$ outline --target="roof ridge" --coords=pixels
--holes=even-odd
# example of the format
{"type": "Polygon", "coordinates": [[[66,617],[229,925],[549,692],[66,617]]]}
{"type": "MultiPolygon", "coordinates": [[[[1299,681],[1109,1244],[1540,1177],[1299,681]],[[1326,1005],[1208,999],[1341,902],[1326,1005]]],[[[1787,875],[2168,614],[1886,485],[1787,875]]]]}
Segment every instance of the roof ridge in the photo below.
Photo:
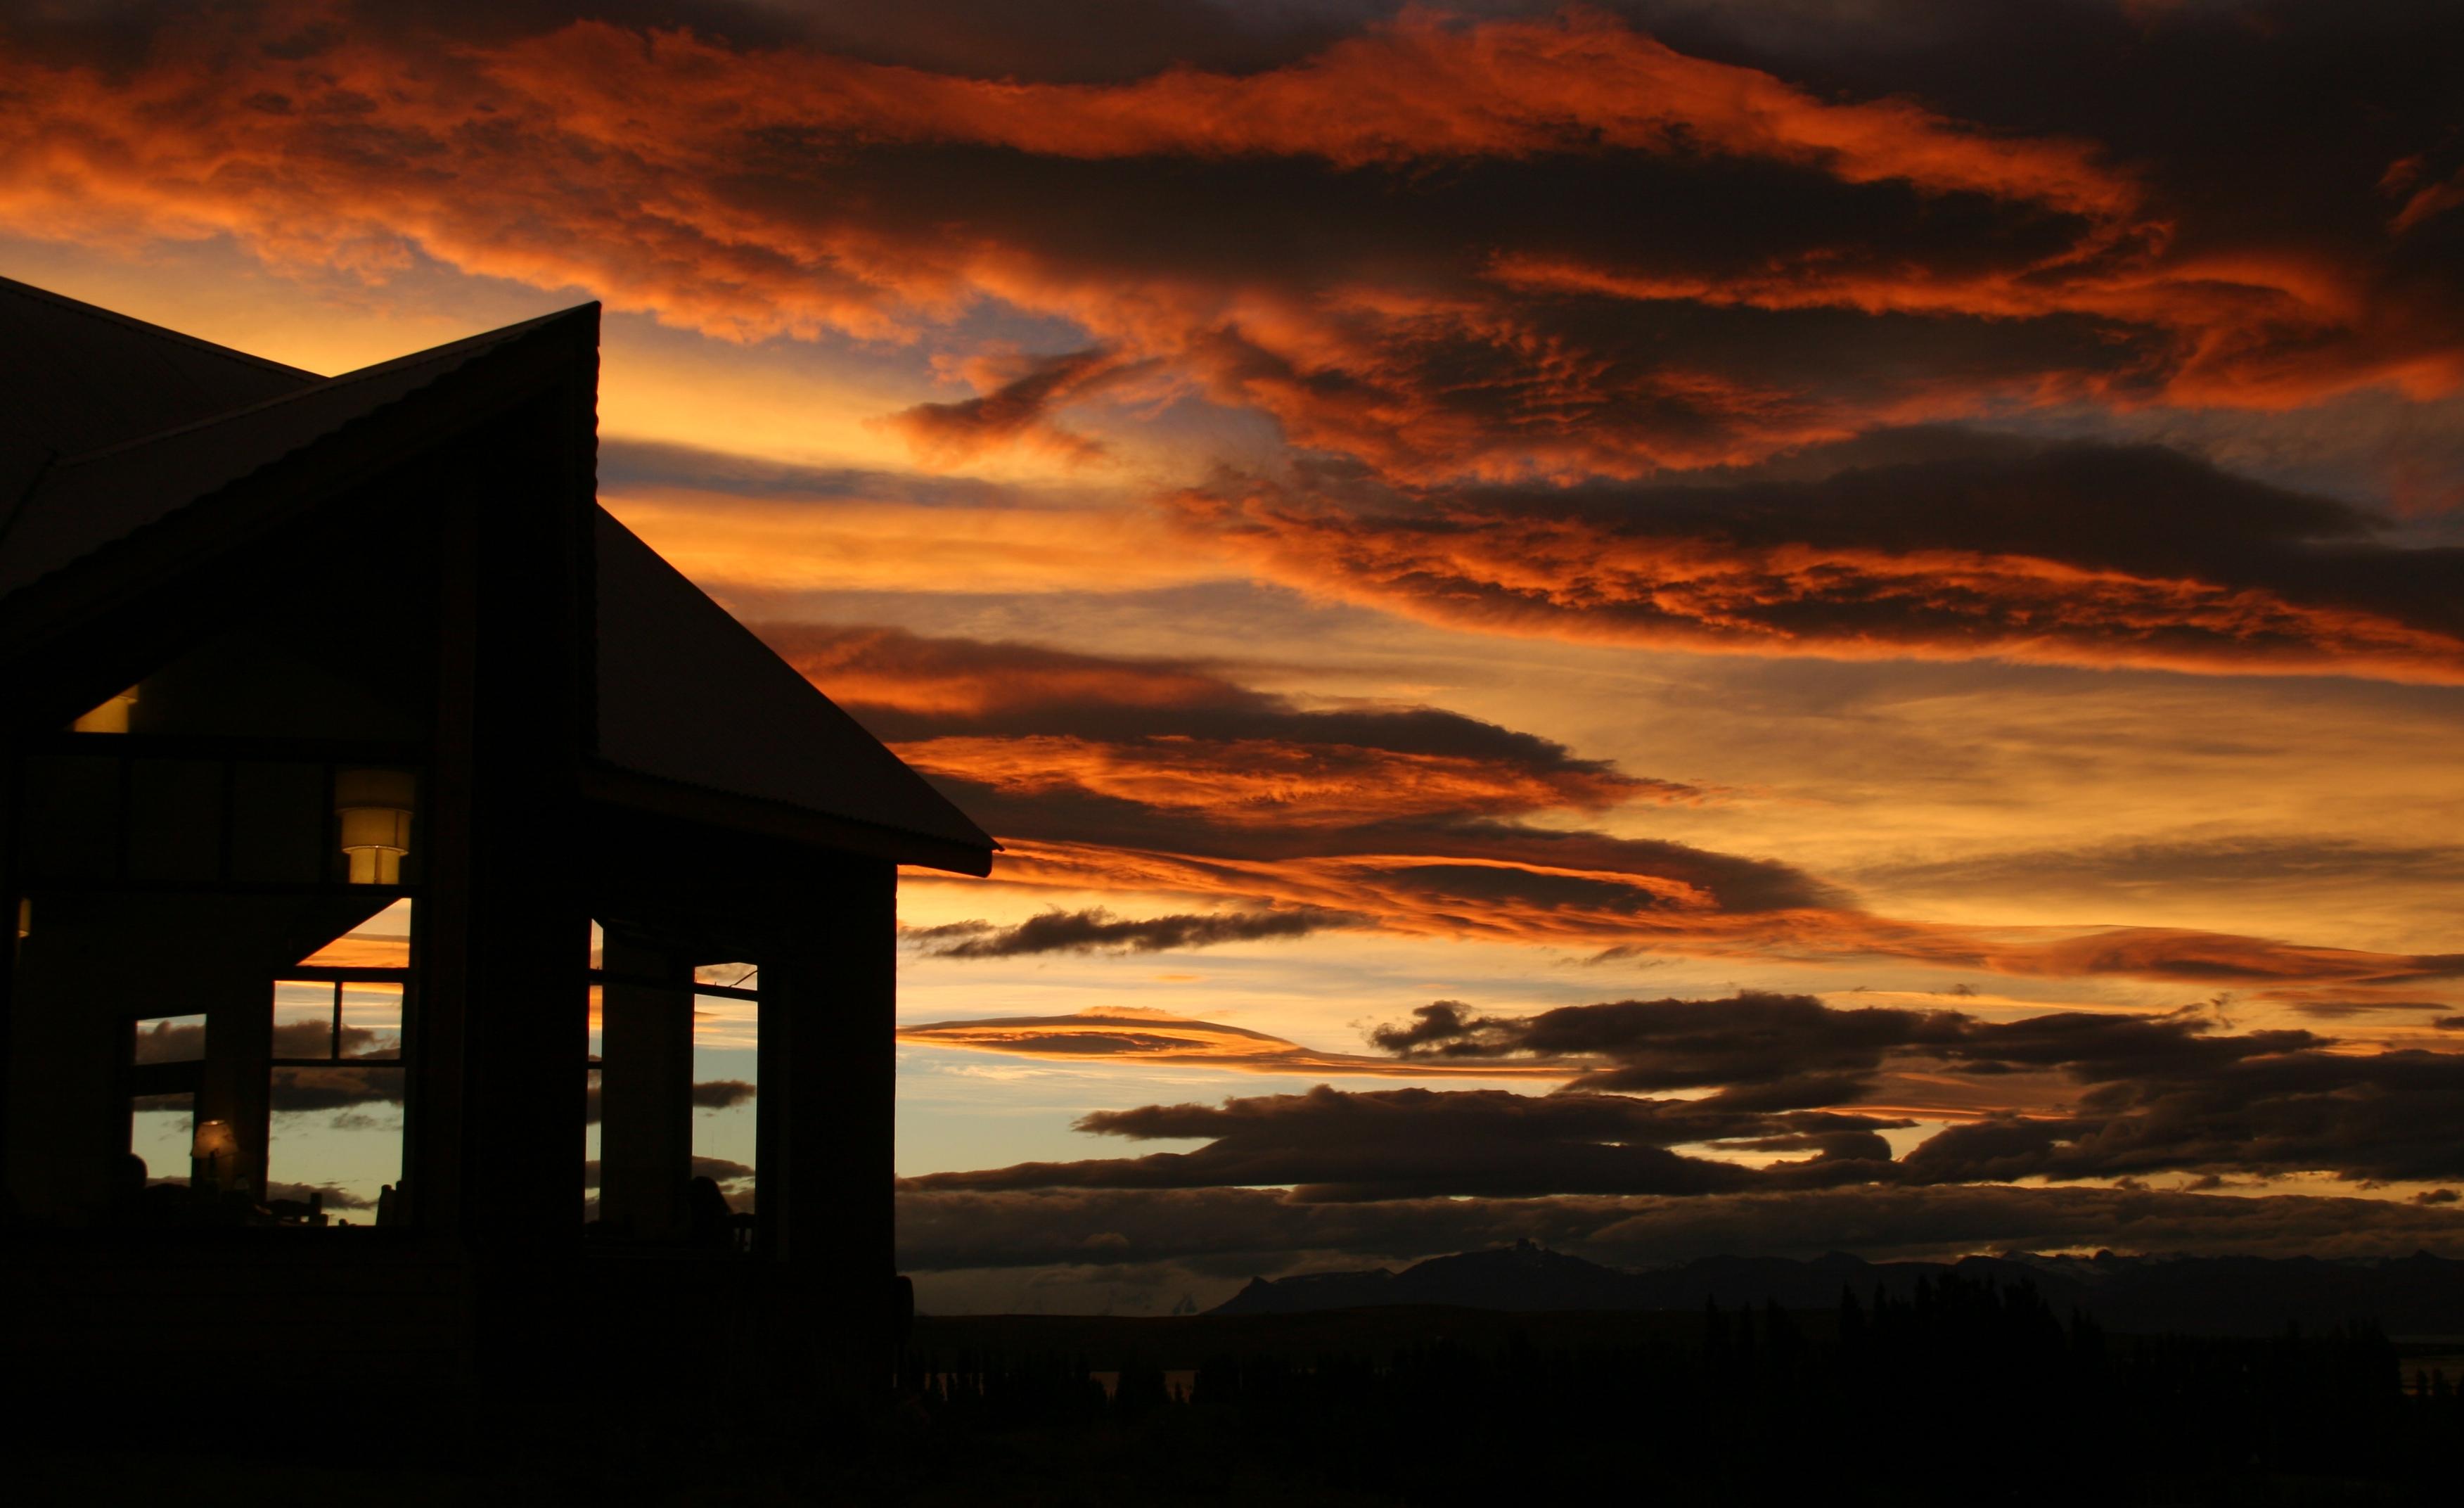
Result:
{"type": "Polygon", "coordinates": [[[143,320],[0,275],[0,291],[103,322],[121,326],[152,338],[165,339],[206,354],[272,372],[297,376],[313,383],[330,380],[322,375],[143,320]]]}
{"type": "Polygon", "coordinates": [[[392,358],[330,377],[318,378],[288,392],[86,452],[54,458],[54,468],[79,465],[208,429],[241,418],[329,393],[352,384],[397,372],[423,364],[444,361],[479,347],[511,341],[583,309],[596,308],[595,303],[587,303],[392,358]]]}

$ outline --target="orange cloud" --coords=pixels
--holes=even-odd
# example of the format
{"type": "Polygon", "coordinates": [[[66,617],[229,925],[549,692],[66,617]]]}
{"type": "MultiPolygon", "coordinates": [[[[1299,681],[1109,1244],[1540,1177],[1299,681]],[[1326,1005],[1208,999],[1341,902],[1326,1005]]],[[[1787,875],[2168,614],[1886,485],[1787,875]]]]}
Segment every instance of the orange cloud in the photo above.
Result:
{"type": "Polygon", "coordinates": [[[898,1040],[913,1045],[984,1051],[1068,1060],[1155,1063],[1268,1074],[1387,1076],[1566,1079],[1590,1066],[1585,1060],[1530,1058],[1498,1063],[1403,1062],[1392,1056],[1323,1052],[1253,1031],[1137,1008],[1105,1007],[1067,1015],[931,1022],[899,1028],[898,1040]]]}
{"type": "Polygon", "coordinates": [[[1229,683],[1214,666],[1160,660],[1133,660],[949,637],[928,637],[894,629],[771,624],[761,630],[772,647],[825,692],[845,704],[936,716],[982,718],[1071,704],[1162,710],[1253,704],[1264,699],[1229,683]]]}
{"type": "Polygon", "coordinates": [[[2464,204],[2464,167],[2460,167],[2443,181],[2422,187],[2410,193],[2398,212],[2389,223],[2389,234],[2402,235],[2423,222],[2464,204]]]}
{"type": "MultiPolygon", "coordinates": [[[[2152,400],[2264,409],[2292,408],[2379,382],[2422,400],[2446,395],[2464,382],[2464,364],[2453,350],[2422,350],[2408,325],[2415,311],[2375,296],[2358,271],[2285,252],[2193,255],[2170,255],[2153,235],[2143,244],[2090,259],[2071,255],[1973,271],[1901,263],[1856,266],[1828,252],[1753,270],[1710,275],[1616,269],[1546,255],[1507,253],[1491,262],[1490,275],[1513,289],[1780,311],[1837,309],[1860,313],[2013,321],[2079,314],[2166,333],[2165,360],[2053,380],[2043,397],[2080,395],[2135,407],[2152,400]],[[2320,352],[2317,344],[2360,329],[2373,338],[2340,351],[2320,352]]],[[[2455,184],[2423,191],[2398,221],[2409,227],[2414,210],[2446,188],[2464,201],[2464,177],[2455,184]]],[[[2025,400],[2025,379],[1973,399],[2025,400]]]]}
{"type": "MultiPolygon", "coordinates": [[[[1345,167],[1432,159],[1512,157],[1610,148],[1706,151],[1809,166],[1851,183],[1902,181],[1930,192],[1973,191],[2097,218],[2131,211],[2141,195],[2128,177],[2102,165],[2088,143],[1999,138],[1900,100],[1834,104],[1760,71],[1682,55],[1602,13],[1572,10],[1554,18],[1458,25],[1427,12],[1409,13],[1294,65],[1245,76],[1177,70],[1125,85],[988,81],[782,50],[742,52],[681,33],[632,33],[589,22],[509,49],[486,60],[492,78],[548,108],[571,133],[640,151],[645,113],[654,110],[746,135],[784,129],[817,139],[964,143],[1069,158],[1309,156],[1345,167]]],[[[685,164],[691,138],[664,149],[685,164]]]]}
{"type": "Polygon", "coordinates": [[[1399,935],[1606,949],[1612,957],[1654,953],[1822,965],[1886,959],[2021,977],[2068,978],[2105,975],[2198,985],[2421,985],[2464,977],[2464,955],[2402,955],[2313,946],[2267,939],[2175,928],[1987,927],[1882,918],[1840,905],[1729,910],[1702,879],[1638,868],[1581,867],[1470,853],[1355,854],[1244,860],[1006,838],[995,877],[1014,883],[1192,896],[1341,911],[1399,935]]]}
{"type": "Polygon", "coordinates": [[[2000,658],[2018,662],[2260,675],[2328,673],[2442,684],[2464,682],[2464,633],[2426,616],[2421,601],[2387,607],[2248,580],[2204,575],[2187,559],[2168,571],[2025,551],[1747,538],[1717,523],[1655,531],[1649,523],[1441,501],[1420,512],[1359,511],[1229,480],[1212,490],[1181,494],[1171,505],[1193,527],[1249,555],[1262,574],[1331,597],[1381,608],[1442,626],[1727,654],[1937,659],[2000,658]]]}
{"type": "MultiPolygon", "coordinates": [[[[2371,381],[2431,395],[2464,383],[2448,322],[2327,257],[2188,243],[2144,177],[2080,139],[2001,134],[1903,100],[1833,100],[1760,70],[1684,55],[1599,12],[1463,23],[1417,11],[1284,65],[1242,74],[1181,68],[1117,84],[1001,81],[588,21],[509,42],[447,41],[407,27],[306,26],[346,11],[297,4],[166,21],[142,62],[113,70],[0,56],[0,94],[38,103],[0,120],[0,215],[49,236],[97,245],[227,236],[274,264],[385,278],[421,259],[547,289],[585,288],[619,306],[733,340],[832,332],[904,340],[984,299],[1076,322],[1091,348],[1004,378],[974,399],[911,408],[893,421],[940,459],[1020,441],[1083,456],[1099,441],[1054,428],[1050,411],[1142,361],[1277,419],[1295,442],[1353,452],[1402,476],[1566,477],[1743,461],[1915,414],[1974,411],[1979,403],[2158,392],[2176,402],[2279,406],[2371,381]],[[933,162],[886,169],[886,154],[986,150],[1133,176],[1167,162],[1294,165],[1392,184],[1444,165],[1644,157],[1675,164],[1760,164],[1882,194],[1979,199],[2030,231],[2019,253],[1984,241],[1891,257],[1888,271],[1838,272],[1786,247],[1714,270],[1610,268],[1523,223],[1344,229],[1313,266],[1208,254],[1206,226],[1089,226],[1067,209],[936,185],[933,162]],[[1530,296],[1568,292],[1769,309],[1834,307],[2031,320],[2079,313],[2117,322],[2116,342],[2028,370],[1925,380],[1894,363],[1830,386],[1736,369],[1716,342],[1687,352],[1604,342],[1594,319],[1543,317],[1530,296]]],[[[1225,197],[1196,210],[1237,226],[1250,208],[1225,197]]],[[[1126,178],[1108,202],[1135,205],[1148,180],[1126,178]]]]}
{"type": "Polygon", "coordinates": [[[552,287],[583,285],[723,335],[806,332],[823,325],[886,333],[884,298],[928,311],[999,283],[1000,249],[959,245],[925,261],[848,222],[811,227],[730,198],[720,185],[757,172],[801,173],[845,152],[891,143],[977,144],[1078,160],[1289,155],[1349,167],[1422,160],[1600,150],[1701,151],[1803,166],[1851,183],[1903,182],[1929,192],[1973,191],[2098,219],[2131,212],[2141,191],[2081,143],[1999,138],[1903,101],[1831,104],[1758,71],[1686,56],[1597,13],[1464,26],[1411,15],[1285,68],[1237,77],[1180,70],[1122,85],[1019,84],[857,61],[800,48],[743,49],[678,31],[636,32],[587,20],[505,45],[450,44],[420,56],[366,29],[276,46],[331,8],[300,4],[260,34],[239,20],[199,19],[161,39],[154,59],[124,77],[15,57],[0,63],[0,86],[44,104],[0,129],[0,203],[62,233],[98,236],[233,234],[274,260],[356,267],[380,277],[416,249],[468,270],[552,287]]]}
{"type": "Polygon", "coordinates": [[[1039,795],[1070,790],[1133,802],[1159,810],[1202,813],[1210,822],[1238,826],[1336,827],[1435,814],[1522,812],[1559,808],[1598,809],[1644,795],[1684,792],[1684,787],[1639,779],[1590,765],[1539,768],[1496,760],[1273,739],[1209,740],[1166,735],[1127,743],[1050,735],[1002,738],[944,737],[894,745],[903,759],[928,773],[956,777],[1015,794],[1039,795]]]}
{"type": "Polygon", "coordinates": [[[1024,439],[1072,461],[1090,461],[1104,453],[1101,444],[1060,427],[1051,416],[1056,409],[1117,384],[1128,366],[1115,352],[1092,349],[1032,361],[980,358],[963,365],[980,395],[959,402],[920,404],[892,416],[889,423],[908,437],[919,455],[939,463],[962,461],[994,447],[1024,439]]]}

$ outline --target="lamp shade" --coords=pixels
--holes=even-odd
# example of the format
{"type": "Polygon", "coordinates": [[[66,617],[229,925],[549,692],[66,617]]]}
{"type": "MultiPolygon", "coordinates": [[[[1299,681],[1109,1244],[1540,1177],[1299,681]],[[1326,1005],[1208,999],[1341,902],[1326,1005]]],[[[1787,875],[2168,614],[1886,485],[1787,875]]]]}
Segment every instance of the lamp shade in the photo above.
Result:
{"type": "Polygon", "coordinates": [[[193,1129],[191,1154],[191,1186],[221,1188],[236,1159],[238,1145],[234,1129],[227,1120],[212,1119],[197,1120],[193,1129]]]}
{"type": "Polygon", "coordinates": [[[348,863],[347,881],[356,884],[399,884],[402,861],[408,852],[417,781],[412,771],[384,768],[350,768],[337,771],[334,787],[340,844],[348,863]]]}

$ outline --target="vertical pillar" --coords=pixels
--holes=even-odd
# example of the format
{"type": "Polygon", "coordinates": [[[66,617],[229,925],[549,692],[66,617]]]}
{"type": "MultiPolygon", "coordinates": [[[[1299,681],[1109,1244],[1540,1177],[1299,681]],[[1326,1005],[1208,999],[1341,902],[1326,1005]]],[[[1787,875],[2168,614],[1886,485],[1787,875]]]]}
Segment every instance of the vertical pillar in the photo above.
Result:
{"type": "Polygon", "coordinates": [[[588,553],[591,369],[579,364],[572,380],[513,409],[465,441],[442,513],[439,701],[420,944],[426,980],[416,1065],[411,1220],[459,1245],[470,1263],[470,1363],[491,1392],[506,1399],[561,1386],[590,1311],[575,1269],[581,1251],[587,1030],[587,878],[578,871],[576,770],[588,735],[588,553]]]}
{"type": "MultiPolygon", "coordinates": [[[[37,934],[16,943],[8,1182],[10,1197],[23,1215],[43,1224],[99,1224],[107,1215],[119,1153],[125,1149],[127,1101],[112,1066],[126,1059],[111,981],[98,990],[78,966],[94,955],[77,934],[90,931],[76,904],[49,901],[37,934]]],[[[153,1171],[187,1174],[185,1166],[153,1171]]]]}
{"type": "Polygon", "coordinates": [[[765,1241],[781,1265],[783,1283],[845,1342],[841,1362],[848,1381],[863,1386],[886,1356],[895,1266],[892,1185],[895,1086],[895,869],[884,861],[851,865],[839,887],[812,898],[793,950],[762,962],[763,1018],[760,1038],[759,1203],[765,1241]]]}
{"type": "Polygon", "coordinates": [[[607,1235],[651,1241],[676,1240],[685,1233],[684,1187],[691,1174],[693,1009],[691,962],[647,943],[618,924],[610,923],[604,937],[601,1095],[601,1230],[607,1235]]]}
{"type": "Polygon", "coordinates": [[[207,1003],[207,1052],[194,1109],[195,1120],[220,1120],[231,1126],[237,1149],[230,1173],[236,1187],[243,1183],[255,1200],[267,1200],[270,1132],[270,1070],[273,1008],[270,989],[252,981],[224,984],[207,1003]]]}

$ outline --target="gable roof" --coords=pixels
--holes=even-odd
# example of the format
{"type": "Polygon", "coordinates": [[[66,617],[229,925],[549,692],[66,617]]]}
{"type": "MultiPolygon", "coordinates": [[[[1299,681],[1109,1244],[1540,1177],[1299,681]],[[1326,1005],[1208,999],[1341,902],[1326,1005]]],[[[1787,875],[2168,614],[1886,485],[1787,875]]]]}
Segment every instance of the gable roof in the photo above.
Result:
{"type": "MultiPolygon", "coordinates": [[[[0,362],[0,603],[40,585],[105,578],[136,539],[224,528],[231,510],[199,504],[238,496],[291,457],[374,449],[380,461],[407,439],[443,440],[467,406],[454,403],[537,369],[525,350],[569,378],[578,360],[595,379],[597,305],[566,311],[331,378],[316,377],[0,278],[0,342],[27,331],[32,354],[19,371],[0,362]]],[[[864,852],[961,872],[984,874],[996,844],[932,787],[611,516],[594,509],[594,668],[597,715],[590,750],[605,765],[684,790],[715,793],[732,819],[761,824],[761,811],[784,806],[826,819],[820,829],[864,852]]]]}
{"type": "Polygon", "coordinates": [[[637,773],[816,811],[893,831],[918,833],[990,855],[992,840],[927,782],[615,518],[596,510],[597,752],[604,761],[637,773]]]}
{"type": "Polygon", "coordinates": [[[18,589],[285,457],[465,366],[474,360],[564,316],[557,314],[327,379],[304,373],[276,395],[79,454],[55,455],[0,520],[0,595],[18,589]]]}
{"type": "Polygon", "coordinates": [[[10,354],[0,366],[0,410],[15,420],[3,443],[32,444],[58,454],[81,453],[270,398],[320,380],[315,374],[219,345],[0,277],[0,346],[10,354]]]}

